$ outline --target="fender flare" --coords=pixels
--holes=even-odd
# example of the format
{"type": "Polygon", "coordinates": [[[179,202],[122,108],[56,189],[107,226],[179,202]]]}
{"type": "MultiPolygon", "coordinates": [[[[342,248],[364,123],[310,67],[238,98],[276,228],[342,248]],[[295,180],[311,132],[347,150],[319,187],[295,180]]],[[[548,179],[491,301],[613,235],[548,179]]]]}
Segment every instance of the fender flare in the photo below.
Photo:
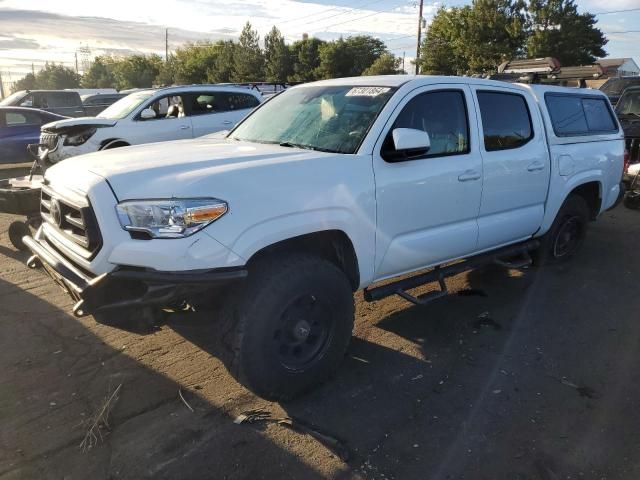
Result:
{"type": "Polygon", "coordinates": [[[351,241],[359,269],[361,285],[370,281],[373,276],[373,267],[375,251],[375,225],[371,230],[358,228],[359,223],[347,209],[337,208],[299,212],[283,216],[274,217],[253,225],[238,235],[228,247],[237,255],[247,261],[258,252],[270,246],[296,237],[333,230],[342,232],[351,241]]]}
{"type": "Polygon", "coordinates": [[[538,232],[535,236],[541,236],[549,230],[559,211],[567,198],[574,190],[582,185],[595,182],[598,184],[600,197],[602,200],[603,190],[603,184],[604,172],[601,170],[588,170],[574,175],[566,180],[563,185],[559,183],[552,185],[550,191],[557,190],[561,190],[561,193],[557,193],[548,197],[545,210],[545,213],[542,224],[538,232]]]}

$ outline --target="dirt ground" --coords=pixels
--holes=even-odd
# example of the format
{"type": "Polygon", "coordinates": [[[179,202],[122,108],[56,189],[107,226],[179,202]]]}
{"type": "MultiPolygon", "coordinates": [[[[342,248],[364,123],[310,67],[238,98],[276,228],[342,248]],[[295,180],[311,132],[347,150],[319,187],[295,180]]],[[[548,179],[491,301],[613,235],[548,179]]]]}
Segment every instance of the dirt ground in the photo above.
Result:
{"type": "Polygon", "coordinates": [[[637,247],[640,236],[640,213],[619,208],[592,225],[584,248],[570,265],[519,272],[491,267],[455,277],[448,282],[455,294],[423,307],[415,307],[396,297],[367,305],[358,295],[355,335],[344,364],[334,378],[310,394],[286,404],[270,403],[254,396],[232,378],[222,362],[215,315],[205,312],[175,315],[152,332],[143,334],[96,324],[92,318],[77,319],[70,315],[71,300],[40,271],[27,269],[24,256],[11,248],[6,232],[11,216],[0,217],[0,479],[311,479],[315,478],[438,479],[640,479],[640,297],[637,293],[640,263],[637,247]],[[108,427],[96,431],[97,444],[85,452],[79,447],[94,417],[119,385],[119,399],[112,401],[108,427]],[[235,425],[236,416],[256,408],[269,414],[270,420],[235,425]],[[281,417],[290,417],[324,434],[314,436],[276,422],[281,417]]]}

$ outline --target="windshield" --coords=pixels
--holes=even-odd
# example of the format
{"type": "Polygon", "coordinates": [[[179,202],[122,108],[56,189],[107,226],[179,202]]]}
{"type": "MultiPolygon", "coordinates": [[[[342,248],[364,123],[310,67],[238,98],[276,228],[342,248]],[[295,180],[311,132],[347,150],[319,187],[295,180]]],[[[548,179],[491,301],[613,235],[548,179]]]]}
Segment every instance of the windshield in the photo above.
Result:
{"type": "Polygon", "coordinates": [[[271,99],[230,133],[229,138],[251,142],[277,144],[322,151],[351,154],[356,151],[377,116],[396,89],[389,87],[343,86],[310,86],[291,89],[271,99]]]}
{"type": "Polygon", "coordinates": [[[119,100],[101,112],[96,118],[115,119],[122,119],[126,117],[146,100],[151,97],[154,93],[153,91],[146,91],[142,92],[133,93],[119,100]]]}
{"type": "Polygon", "coordinates": [[[635,115],[640,116],[640,89],[634,89],[632,90],[627,90],[620,99],[615,109],[617,114],[622,115],[635,115]]]}
{"type": "Polygon", "coordinates": [[[0,105],[6,106],[10,106],[14,104],[15,102],[20,100],[23,96],[25,96],[27,92],[25,91],[18,91],[7,97],[1,101],[0,100],[0,105]]]}

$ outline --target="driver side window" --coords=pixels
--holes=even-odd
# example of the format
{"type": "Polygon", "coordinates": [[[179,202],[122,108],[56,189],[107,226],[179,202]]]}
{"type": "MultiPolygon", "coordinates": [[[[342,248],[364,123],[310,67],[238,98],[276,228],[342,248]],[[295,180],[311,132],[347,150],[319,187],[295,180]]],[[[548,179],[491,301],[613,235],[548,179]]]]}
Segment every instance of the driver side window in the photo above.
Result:
{"type": "Polygon", "coordinates": [[[398,116],[384,142],[382,150],[383,158],[385,158],[385,152],[393,151],[394,147],[391,132],[396,128],[406,128],[422,130],[428,133],[430,138],[430,147],[427,155],[421,158],[462,154],[469,152],[469,133],[468,118],[464,93],[459,90],[442,90],[419,94],[408,102],[398,116]]]}
{"type": "Polygon", "coordinates": [[[179,95],[173,95],[160,98],[147,105],[144,110],[152,109],[155,114],[155,117],[146,119],[140,118],[145,121],[154,120],[180,118],[186,116],[184,106],[183,98],[179,95]]]}

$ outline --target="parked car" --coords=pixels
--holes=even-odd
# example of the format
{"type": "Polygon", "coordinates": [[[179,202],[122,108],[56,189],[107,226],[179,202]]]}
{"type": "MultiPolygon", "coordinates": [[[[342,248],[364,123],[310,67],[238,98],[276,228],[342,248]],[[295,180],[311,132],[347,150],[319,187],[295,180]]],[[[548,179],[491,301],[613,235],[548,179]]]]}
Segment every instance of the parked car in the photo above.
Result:
{"type": "Polygon", "coordinates": [[[94,118],[82,118],[60,121],[43,126],[41,137],[42,148],[40,154],[52,163],[80,154],[138,144],[191,138],[231,128],[253,108],[261,103],[260,92],[246,89],[211,85],[207,86],[185,86],[137,91],[119,100],[94,118]]]}
{"type": "Polygon", "coordinates": [[[80,95],[86,116],[96,116],[111,105],[122,98],[124,98],[128,94],[113,93],[102,94],[96,94],[80,95]]]}
{"type": "Polygon", "coordinates": [[[77,91],[61,90],[25,90],[16,92],[11,95],[0,102],[0,106],[17,106],[29,108],[34,108],[69,117],[80,117],[86,115],[80,96],[77,91]]]}
{"type": "Polygon", "coordinates": [[[216,318],[234,359],[230,369],[253,391],[268,398],[290,398],[326,379],[340,364],[350,340],[354,317],[353,292],[364,288],[364,299],[372,302],[393,294],[420,305],[447,294],[446,277],[491,261],[516,269],[531,263],[530,251],[539,262],[561,262],[575,255],[584,240],[589,222],[614,205],[619,197],[624,145],[623,135],[606,95],[598,91],[536,85],[524,86],[476,78],[396,75],[327,80],[293,87],[259,106],[223,139],[213,137],[133,147],[75,158],[48,169],[42,199],[43,225],[34,238],[23,239],[34,254],[29,265],[43,264],[51,275],[68,288],[76,302],[73,312],[113,324],[127,318],[150,319],[164,305],[197,304],[217,294],[224,307],[216,318]],[[442,289],[417,298],[410,289],[434,281],[442,289]],[[432,267],[429,272],[405,276],[432,267]]]}
{"type": "Polygon", "coordinates": [[[615,108],[615,111],[624,132],[625,140],[625,150],[624,175],[623,180],[627,188],[635,175],[629,172],[629,166],[640,163],[640,85],[625,89],[620,98],[615,108]]]}
{"type": "Polygon", "coordinates": [[[37,144],[39,140],[41,125],[51,122],[64,119],[65,117],[41,110],[17,107],[0,107],[0,164],[25,162],[34,160],[27,151],[27,144],[37,144]]]}
{"type": "Polygon", "coordinates": [[[623,77],[613,77],[608,79],[599,89],[606,94],[614,106],[616,105],[625,89],[631,86],[640,86],[640,76],[627,76],[623,77]]]}

